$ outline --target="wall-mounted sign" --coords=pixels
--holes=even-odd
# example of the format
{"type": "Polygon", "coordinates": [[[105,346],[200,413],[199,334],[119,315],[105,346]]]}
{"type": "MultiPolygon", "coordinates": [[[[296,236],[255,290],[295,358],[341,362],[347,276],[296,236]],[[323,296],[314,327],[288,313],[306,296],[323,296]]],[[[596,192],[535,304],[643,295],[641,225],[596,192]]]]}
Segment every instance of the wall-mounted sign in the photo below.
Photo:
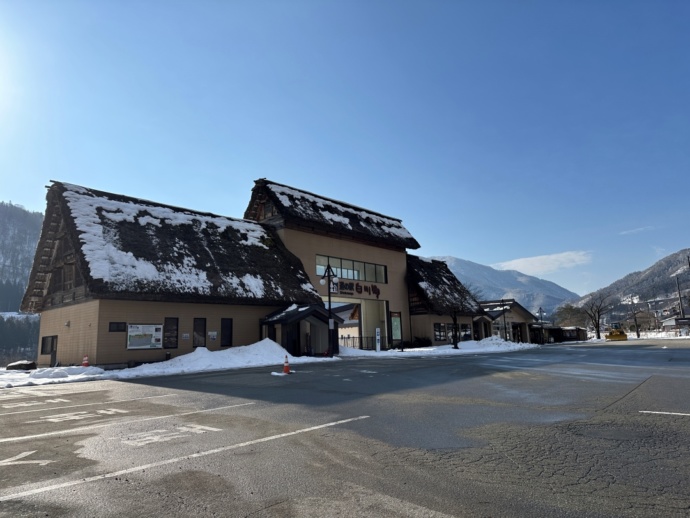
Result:
{"type": "Polygon", "coordinates": [[[349,295],[362,294],[375,295],[378,300],[380,293],[380,289],[374,284],[363,284],[356,282],[340,281],[338,286],[340,294],[349,295]]]}
{"type": "Polygon", "coordinates": [[[160,324],[151,325],[131,324],[128,325],[127,348],[130,349],[158,349],[162,348],[162,334],[163,326],[160,324]]]}
{"type": "Polygon", "coordinates": [[[402,340],[402,333],[401,312],[391,312],[391,332],[393,340],[402,340]]]}

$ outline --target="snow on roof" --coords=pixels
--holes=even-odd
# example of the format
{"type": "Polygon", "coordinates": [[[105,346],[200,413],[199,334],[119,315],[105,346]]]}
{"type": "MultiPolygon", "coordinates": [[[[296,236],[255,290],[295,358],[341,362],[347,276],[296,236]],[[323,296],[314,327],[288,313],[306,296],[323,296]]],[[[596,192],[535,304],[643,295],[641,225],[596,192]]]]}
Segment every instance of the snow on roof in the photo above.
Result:
{"type": "Polygon", "coordinates": [[[433,310],[447,313],[455,311],[471,314],[478,314],[482,311],[478,303],[467,289],[450,270],[446,263],[438,260],[431,260],[417,256],[408,254],[407,258],[408,276],[412,283],[416,284],[433,310]]]}
{"type": "Polygon", "coordinates": [[[291,261],[269,231],[258,223],[168,206],[148,201],[98,191],[70,184],[55,182],[68,206],[91,278],[106,283],[110,292],[167,292],[277,301],[320,299],[298,262],[291,261]]]}
{"type": "Polygon", "coordinates": [[[387,216],[365,209],[317,195],[291,187],[262,179],[256,181],[256,187],[265,187],[272,196],[280,213],[293,220],[297,220],[321,227],[328,230],[380,241],[397,246],[414,249],[419,248],[419,244],[402,224],[401,220],[387,216]]]}

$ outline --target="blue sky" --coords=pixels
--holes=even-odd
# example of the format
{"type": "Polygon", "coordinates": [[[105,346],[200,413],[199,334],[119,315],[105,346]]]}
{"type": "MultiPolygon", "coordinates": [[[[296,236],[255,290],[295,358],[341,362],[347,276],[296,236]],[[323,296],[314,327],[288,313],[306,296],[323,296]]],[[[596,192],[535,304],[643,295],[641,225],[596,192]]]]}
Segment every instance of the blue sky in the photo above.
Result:
{"type": "Polygon", "coordinates": [[[0,0],[0,199],[44,211],[46,186],[51,179],[234,217],[242,217],[255,179],[263,177],[400,218],[421,244],[418,255],[456,257],[500,268],[511,268],[552,281],[579,294],[589,293],[690,245],[686,229],[690,199],[690,2],[683,0],[523,0],[341,0],[185,0],[0,0]]]}

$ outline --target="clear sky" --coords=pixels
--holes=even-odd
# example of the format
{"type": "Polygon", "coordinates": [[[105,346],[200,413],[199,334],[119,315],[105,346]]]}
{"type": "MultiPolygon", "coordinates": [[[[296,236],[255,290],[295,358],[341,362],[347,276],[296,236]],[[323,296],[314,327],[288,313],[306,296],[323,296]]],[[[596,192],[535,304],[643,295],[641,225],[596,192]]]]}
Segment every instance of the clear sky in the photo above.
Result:
{"type": "Polygon", "coordinates": [[[687,228],[690,199],[690,0],[139,0],[0,0],[0,200],[43,212],[46,184],[56,180],[227,216],[242,217],[255,179],[263,177],[400,218],[421,245],[418,255],[456,257],[499,268],[511,268],[552,281],[579,294],[589,293],[690,245],[687,228]]]}

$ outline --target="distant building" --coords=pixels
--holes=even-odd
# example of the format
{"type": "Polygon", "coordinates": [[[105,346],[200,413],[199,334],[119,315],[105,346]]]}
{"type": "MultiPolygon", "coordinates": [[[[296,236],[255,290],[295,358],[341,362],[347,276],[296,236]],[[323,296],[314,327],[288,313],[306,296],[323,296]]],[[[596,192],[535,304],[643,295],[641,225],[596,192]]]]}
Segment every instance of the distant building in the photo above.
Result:
{"type": "Polygon", "coordinates": [[[668,318],[661,321],[662,330],[669,332],[675,332],[679,336],[686,336],[690,335],[690,318],[676,317],[671,317],[673,318],[668,318]]]}
{"type": "Polygon", "coordinates": [[[492,318],[492,334],[514,342],[527,342],[531,343],[529,329],[531,324],[538,322],[537,318],[523,306],[514,299],[500,299],[502,300],[480,301],[481,308],[492,318]]]}

